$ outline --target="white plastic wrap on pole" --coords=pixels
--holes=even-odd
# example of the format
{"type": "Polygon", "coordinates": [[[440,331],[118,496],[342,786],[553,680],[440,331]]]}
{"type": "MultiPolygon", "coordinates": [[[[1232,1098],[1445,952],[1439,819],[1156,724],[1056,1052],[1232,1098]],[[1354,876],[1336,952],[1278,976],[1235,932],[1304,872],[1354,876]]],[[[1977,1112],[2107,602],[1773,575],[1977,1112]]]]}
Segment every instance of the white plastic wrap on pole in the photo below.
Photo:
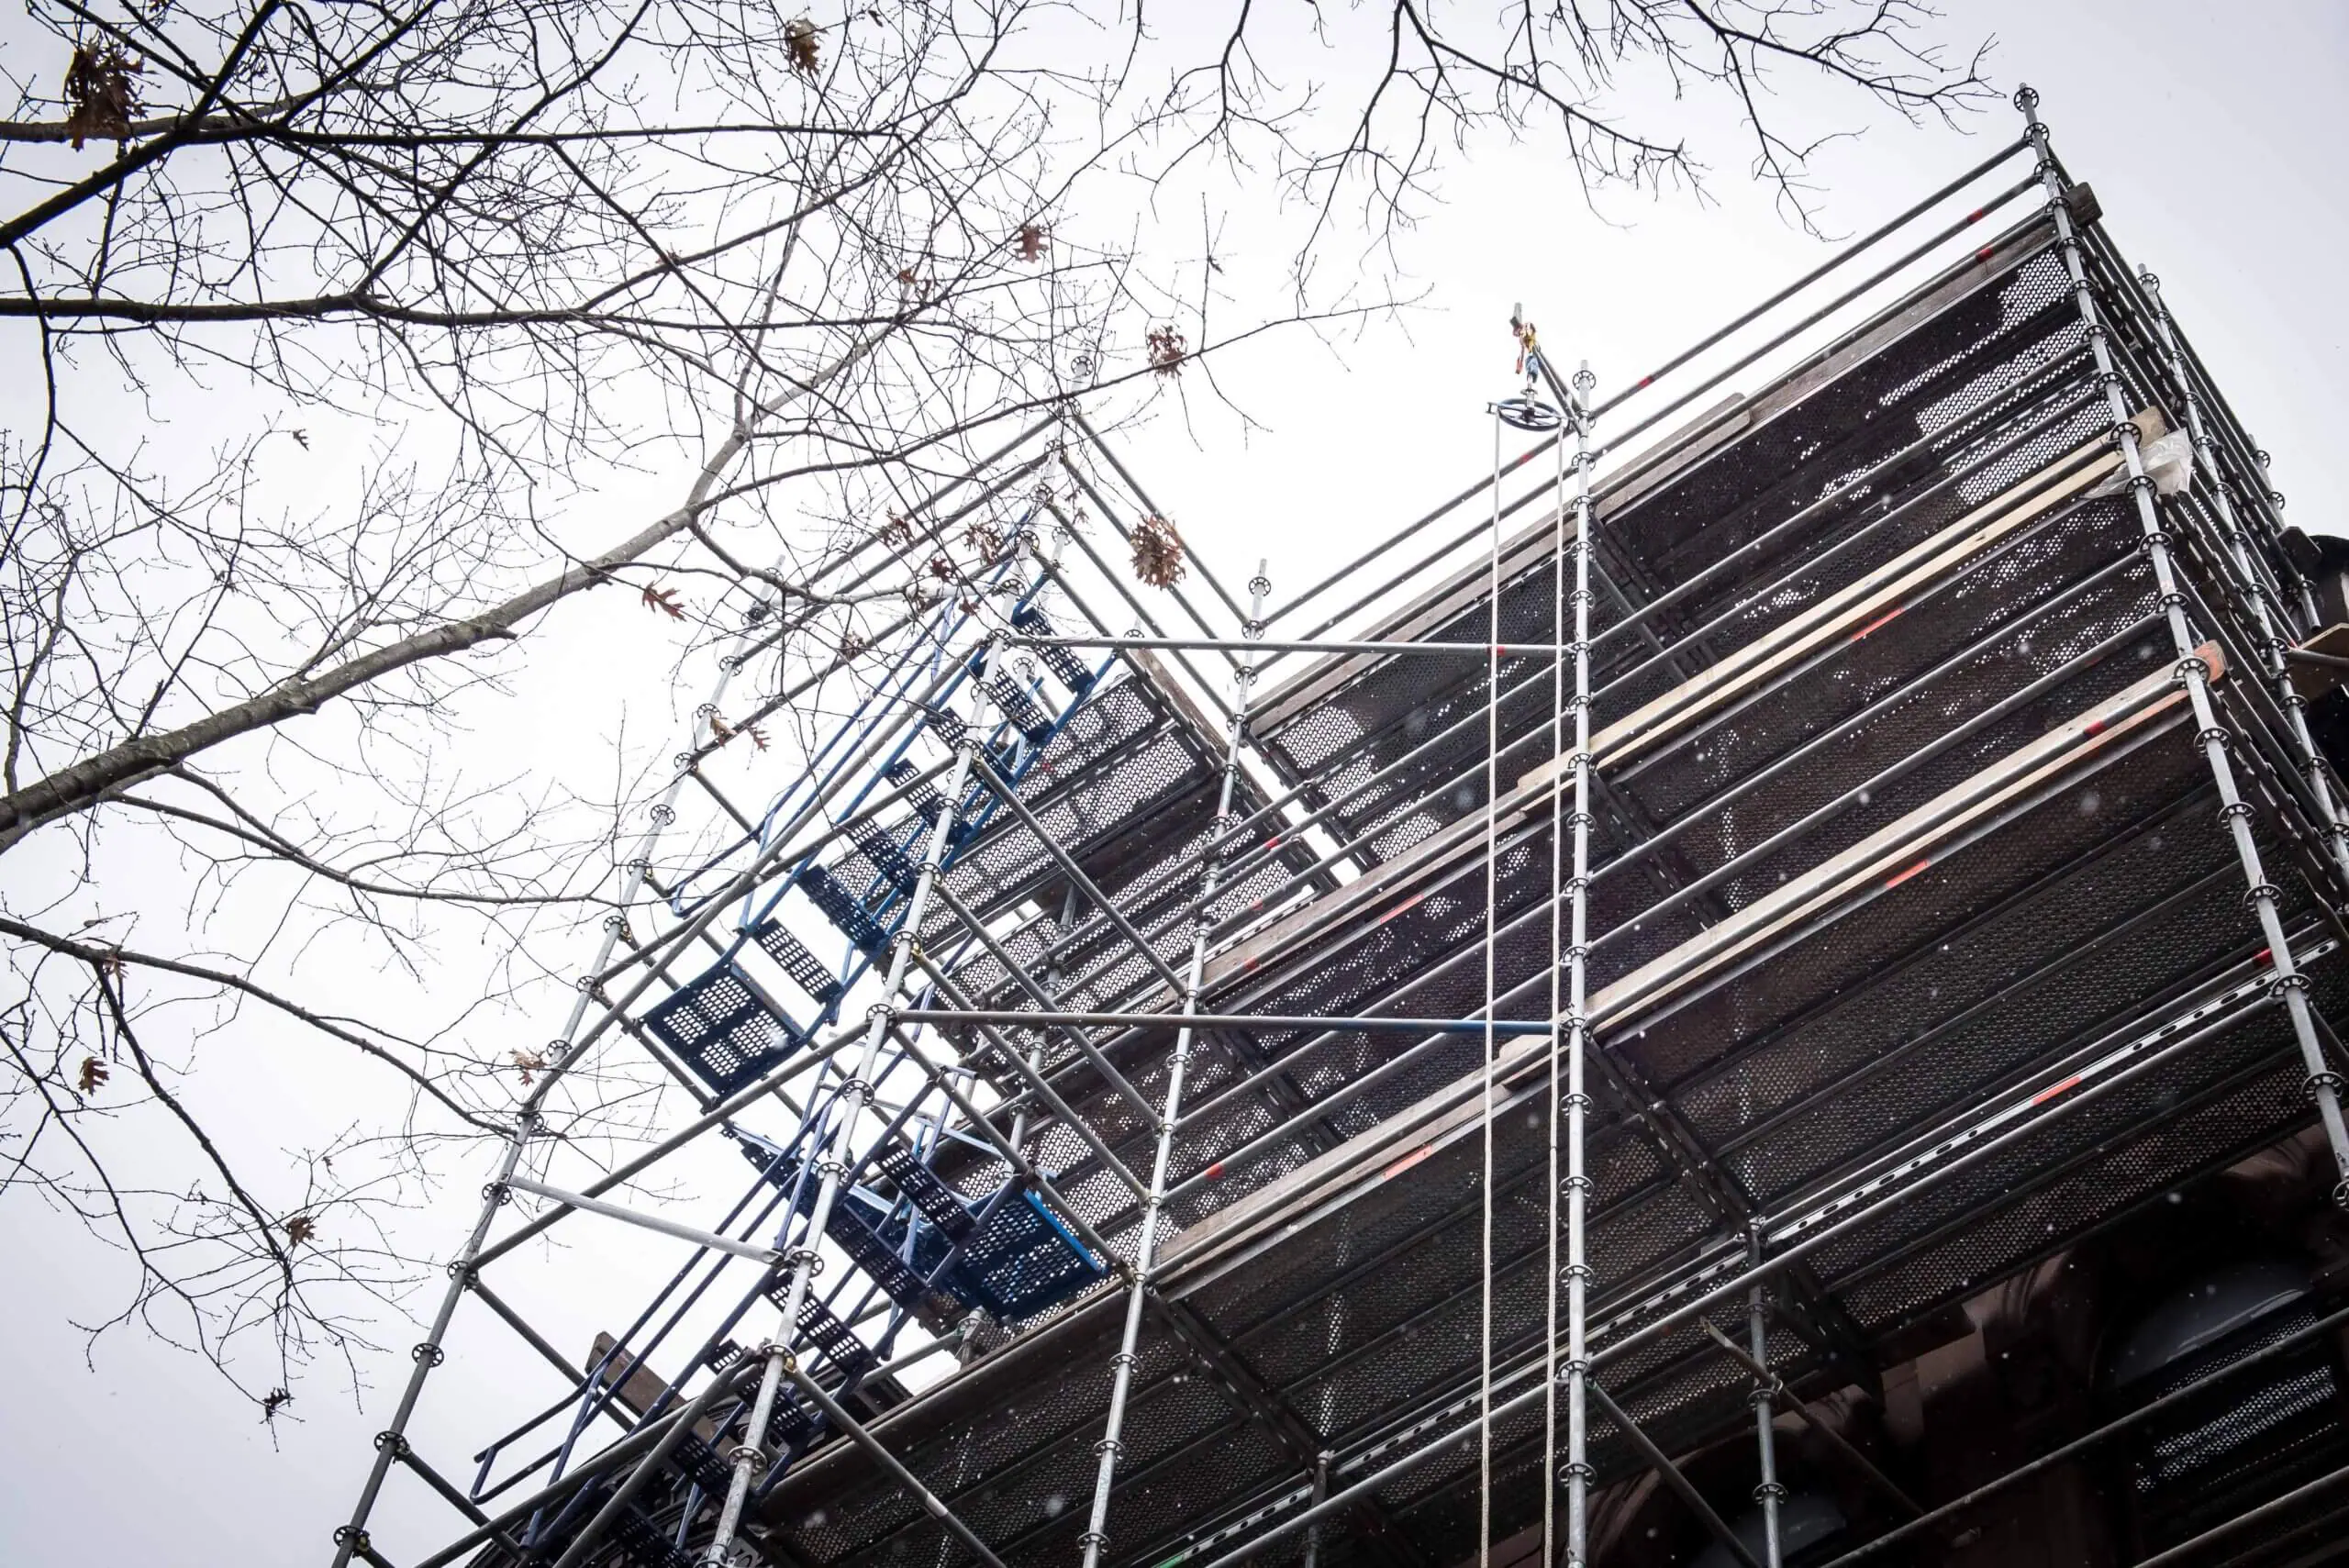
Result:
{"type": "Polygon", "coordinates": [[[508,1177],[504,1184],[584,1212],[600,1215],[726,1253],[770,1264],[781,1260],[778,1249],[740,1240],[664,1218],[619,1206],[516,1174],[508,1177]]]}

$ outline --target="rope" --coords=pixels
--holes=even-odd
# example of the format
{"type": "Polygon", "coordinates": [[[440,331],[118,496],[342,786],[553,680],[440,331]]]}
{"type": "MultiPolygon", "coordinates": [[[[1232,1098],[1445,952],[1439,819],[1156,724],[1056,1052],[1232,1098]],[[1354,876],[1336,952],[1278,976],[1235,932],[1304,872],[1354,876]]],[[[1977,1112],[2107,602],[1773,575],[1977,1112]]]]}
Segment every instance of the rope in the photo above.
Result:
{"type": "MultiPolygon", "coordinates": [[[[1544,1395],[1542,1477],[1542,1534],[1543,1563],[1556,1562],[1557,1360],[1562,1098],[1561,1068],[1564,796],[1563,788],[1552,790],[1550,855],[1549,1006],[1552,1028],[1549,1040],[1545,1270],[1544,1395]]],[[[1565,443],[1555,443],[1553,559],[1553,643],[1563,643],[1566,612],[1565,443]]],[[[1549,753],[1554,761],[1564,750],[1565,668],[1563,654],[1553,651],[1549,753]]]]}

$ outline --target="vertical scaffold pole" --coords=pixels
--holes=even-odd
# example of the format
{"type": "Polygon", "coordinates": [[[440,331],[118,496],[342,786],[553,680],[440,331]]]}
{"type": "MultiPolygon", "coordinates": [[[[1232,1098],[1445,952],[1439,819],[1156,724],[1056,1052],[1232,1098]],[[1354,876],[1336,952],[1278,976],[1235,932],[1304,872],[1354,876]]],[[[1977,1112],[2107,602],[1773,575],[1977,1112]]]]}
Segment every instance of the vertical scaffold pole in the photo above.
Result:
{"type": "Polygon", "coordinates": [[[1502,453],[1507,422],[1497,406],[1493,409],[1494,451],[1487,586],[1487,619],[1484,852],[1485,921],[1483,941],[1480,1258],[1478,1481],[1478,1565],[1489,1568],[1491,1543],[1492,1409],[1494,1304],[1495,1145],[1498,919],[1497,902],[1497,854],[1501,596],[1502,453]]]}
{"type": "MultiPolygon", "coordinates": [[[[1769,1361],[1765,1312],[1766,1286],[1757,1282],[1749,1294],[1749,1340],[1753,1359],[1764,1371],[1755,1374],[1752,1401],[1755,1418],[1759,1475],[1754,1496],[1762,1510],[1764,1528],[1764,1568],[1781,1568],[1780,1506],[1786,1490],[1778,1480],[1775,1442],[1775,1389],[1767,1371],[1769,1361]]],[[[1763,1262],[1762,1240],[1758,1230],[1752,1238],[1751,1260],[1757,1268],[1763,1262]]]]}
{"type": "MultiPolygon", "coordinates": [[[[1138,1231],[1120,1346],[1113,1360],[1113,1377],[1103,1436],[1096,1445],[1098,1464],[1087,1527],[1081,1538],[1084,1568],[1097,1568],[1108,1539],[1107,1528],[1118,1460],[1122,1454],[1121,1434],[1169,1178],[1183,1091],[1195,1032],[1186,1025],[1176,1031],[1153,1162],[1138,1231]]],[[[1228,717],[1229,732],[1213,832],[1219,840],[1228,836],[1236,820],[1232,806],[1252,692],[1257,653],[1251,648],[1233,673],[1235,697],[1228,717]]],[[[1228,845],[1210,857],[1202,872],[1202,896],[1197,905],[1180,1012],[1187,1016],[1198,1012],[1215,896],[1226,860],[1239,846],[1228,845]]],[[[1262,563],[1249,584],[1251,609],[1242,632],[1252,641],[1262,638],[1264,604],[1271,586],[1262,563]]]]}
{"type": "MultiPolygon", "coordinates": [[[[853,1149],[860,1124],[874,1099],[876,1073],[934,884],[947,855],[960,805],[969,785],[977,751],[986,736],[987,683],[983,677],[969,681],[972,710],[939,811],[925,838],[923,854],[903,920],[894,934],[881,995],[869,1010],[865,1038],[856,1069],[842,1086],[839,1099],[843,1119],[829,1142],[833,1149],[853,1149]]],[[[791,1268],[775,1339],[768,1346],[747,1429],[730,1454],[729,1488],[703,1562],[713,1566],[726,1563],[755,1473],[767,1459],[765,1439],[781,1385],[793,1361],[791,1342],[819,1259],[816,1242],[829,1221],[850,1166],[819,1138],[814,1160],[820,1183],[798,1244],[784,1254],[791,1268]]],[[[998,652],[991,638],[978,656],[990,666],[998,652]]]]}
{"type": "Polygon", "coordinates": [[[2201,745],[2221,801],[2221,818],[2232,839],[2248,886],[2246,896],[2268,946],[2275,974],[2272,986],[2282,995],[2307,1075],[2306,1085],[2315,1104],[2341,1177],[2333,1194],[2337,1202],[2349,1207],[2349,1128],[2344,1128],[2341,1105],[2342,1076],[2326,1062],[2311,1018],[2307,977],[2299,973],[2277,910],[2280,891],[2266,878],[2249,823],[2256,810],[2239,794],[2229,753],[2231,732],[2218,722],[2209,688],[2212,672],[2197,651],[2165,533],[2139,448],[2139,431],[2129,409],[2069,207],[2061,173],[2049,151],[2046,128],[2037,117],[2038,95],[2026,84],[2014,95],[2038,154],[2038,167],[2069,280],[2090,344],[2141,523],[2143,548],[2151,563],[2178,661],[2176,672],[2189,695],[2201,745]]]}
{"type": "MultiPolygon", "coordinates": [[[[1564,955],[1565,830],[1563,788],[1551,792],[1548,998],[1551,1029],[1547,1043],[1544,1236],[1543,1431],[1541,1468],[1542,1563],[1558,1562],[1558,1403],[1563,1140],[1564,955]]],[[[1551,641],[1556,646],[1566,643],[1567,609],[1566,564],[1570,543],[1565,496],[1566,445],[1563,430],[1553,444],[1551,641]]],[[[1549,748],[1553,760],[1565,751],[1566,665],[1564,647],[1553,646],[1549,748]]]]}
{"type": "Polygon", "coordinates": [[[1589,1485],[1593,1472],[1587,1457],[1586,1396],[1590,1365],[1587,1343],[1588,1285],[1591,1273],[1586,1255],[1587,1197],[1592,1185],[1586,1169],[1586,1119],[1591,1101],[1586,1088],[1589,851],[1593,762],[1590,748],[1590,560],[1595,517],[1591,481],[1591,392],[1596,380],[1585,363],[1574,375],[1567,413],[1574,425],[1575,490],[1574,636],[1572,870],[1567,881],[1570,940],[1566,951],[1565,1072],[1566,1343],[1565,1360],[1567,1452],[1564,1472],[1567,1495],[1566,1568],[1580,1568],[1586,1562],[1589,1485]]]}
{"type": "MultiPolygon", "coordinates": [[[[542,1119],[539,1107],[559,1080],[560,1071],[544,1075],[536,1092],[525,1099],[501,1148],[495,1176],[484,1188],[475,1222],[448,1269],[449,1282],[424,1340],[412,1348],[413,1366],[389,1423],[376,1439],[376,1455],[354,1504],[351,1518],[335,1530],[333,1568],[346,1568],[354,1553],[373,1553],[367,1531],[372,1513],[397,1453],[406,1445],[406,1429],[417,1407],[429,1373],[445,1361],[444,1341],[499,1207],[508,1199],[508,1185],[542,1119]]],[[[651,825],[639,839],[637,853],[627,862],[614,913],[606,917],[591,975],[602,973],[611,962],[626,925],[622,913],[643,889],[655,840],[672,820],[690,769],[681,768],[650,812],[651,825]]],[[[567,1068],[596,992],[582,986],[564,1028],[548,1051],[548,1061],[567,1068]]],[[[720,702],[738,668],[738,656],[751,639],[746,632],[720,662],[720,673],[711,690],[710,704],[720,702]]]]}
{"type": "Polygon", "coordinates": [[[2207,431],[2155,274],[2141,266],[2138,278],[2151,305],[2162,350],[2179,391],[2187,429],[2198,467],[2208,483],[2214,508],[2258,624],[2263,652],[2277,701],[2287,715],[2302,769],[2324,818],[2324,829],[2333,862],[2349,879],[2349,833],[2306,719],[2307,704],[2292,685],[2284,654],[2289,643],[2281,636],[2261,588],[2261,578],[2217,461],[2215,444],[2207,431]]]}

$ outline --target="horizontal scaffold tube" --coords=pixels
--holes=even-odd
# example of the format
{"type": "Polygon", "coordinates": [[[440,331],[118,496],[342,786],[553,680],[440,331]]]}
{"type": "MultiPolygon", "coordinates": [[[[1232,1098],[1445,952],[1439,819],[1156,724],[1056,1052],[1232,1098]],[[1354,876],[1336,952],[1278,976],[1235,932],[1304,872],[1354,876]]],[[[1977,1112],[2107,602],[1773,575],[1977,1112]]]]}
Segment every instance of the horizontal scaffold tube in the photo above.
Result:
{"type": "Polygon", "coordinates": [[[1499,1020],[1489,1024],[1479,1018],[1457,1019],[1294,1015],[1149,1013],[1134,1012],[1047,1012],[981,1009],[907,1008],[895,1014],[900,1022],[942,1028],[967,1025],[1019,1025],[1045,1027],[1274,1030],[1315,1029],[1441,1034],[1481,1034],[1487,1029],[1510,1036],[1548,1035],[1553,1026],[1547,1020],[1499,1020]]]}

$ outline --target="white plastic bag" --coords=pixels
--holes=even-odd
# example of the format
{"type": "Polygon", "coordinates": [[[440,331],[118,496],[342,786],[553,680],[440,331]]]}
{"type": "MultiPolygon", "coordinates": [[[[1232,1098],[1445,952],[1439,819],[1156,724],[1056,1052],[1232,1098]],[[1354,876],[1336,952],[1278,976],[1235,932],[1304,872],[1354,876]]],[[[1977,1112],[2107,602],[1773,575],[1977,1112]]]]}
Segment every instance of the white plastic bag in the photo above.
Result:
{"type": "MultiPolygon", "coordinates": [[[[2140,445],[2139,453],[2146,474],[2153,479],[2158,495],[2174,495],[2188,489],[2193,479],[2194,455],[2189,435],[2182,430],[2175,430],[2140,445]]],[[[2088,495],[2098,496],[2118,494],[2127,489],[2129,478],[2125,466],[2097,485],[2088,495]]]]}

